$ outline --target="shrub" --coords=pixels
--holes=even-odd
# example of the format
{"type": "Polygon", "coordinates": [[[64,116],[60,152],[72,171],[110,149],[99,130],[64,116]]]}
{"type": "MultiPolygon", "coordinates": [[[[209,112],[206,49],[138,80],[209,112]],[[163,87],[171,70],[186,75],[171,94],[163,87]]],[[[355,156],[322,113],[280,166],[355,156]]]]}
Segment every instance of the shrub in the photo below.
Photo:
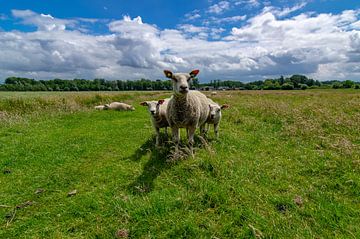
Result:
{"type": "Polygon", "coordinates": [[[284,83],[281,87],[282,90],[293,90],[294,89],[294,85],[290,83],[284,83]]]}

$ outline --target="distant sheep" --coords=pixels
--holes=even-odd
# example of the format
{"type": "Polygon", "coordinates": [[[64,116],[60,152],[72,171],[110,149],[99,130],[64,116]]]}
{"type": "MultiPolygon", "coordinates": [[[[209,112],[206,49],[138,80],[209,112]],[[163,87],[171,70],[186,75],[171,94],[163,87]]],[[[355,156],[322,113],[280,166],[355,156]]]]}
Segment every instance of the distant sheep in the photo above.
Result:
{"type": "Polygon", "coordinates": [[[105,106],[103,105],[100,105],[93,107],[98,110],[104,110],[105,106]]]}
{"type": "Polygon", "coordinates": [[[217,92],[216,91],[212,91],[211,94],[211,96],[213,96],[217,95],[217,92]]]}
{"type": "Polygon", "coordinates": [[[229,105],[225,104],[221,106],[216,103],[210,99],[208,99],[209,107],[209,113],[208,118],[206,122],[207,124],[207,128],[206,132],[208,132],[210,128],[210,124],[214,125],[214,130],[216,138],[218,138],[219,134],[219,126],[222,116],[221,110],[229,107],[229,105]]]}
{"type": "Polygon", "coordinates": [[[104,106],[104,110],[110,110],[127,111],[133,111],[136,109],[132,106],[124,103],[117,102],[113,102],[109,104],[105,104],[104,106]]]}
{"type": "Polygon", "coordinates": [[[172,79],[173,87],[173,97],[169,101],[166,114],[168,121],[170,128],[171,126],[172,132],[173,140],[176,145],[177,150],[180,139],[180,135],[179,128],[186,128],[188,133],[188,139],[190,147],[191,153],[193,148],[194,140],[194,134],[197,127],[203,128],[204,127],[209,114],[209,109],[207,97],[203,94],[198,91],[189,90],[190,86],[189,87],[190,82],[199,72],[199,70],[195,70],[189,73],[172,73],[171,71],[165,70],[164,72],[167,78],[172,79]]]}
{"type": "Polygon", "coordinates": [[[153,126],[156,132],[156,146],[160,145],[159,144],[159,140],[160,128],[165,128],[165,133],[167,136],[167,128],[169,125],[166,116],[167,107],[169,100],[170,99],[164,99],[166,100],[152,101],[145,101],[140,103],[140,105],[145,106],[147,106],[151,119],[153,126]]]}

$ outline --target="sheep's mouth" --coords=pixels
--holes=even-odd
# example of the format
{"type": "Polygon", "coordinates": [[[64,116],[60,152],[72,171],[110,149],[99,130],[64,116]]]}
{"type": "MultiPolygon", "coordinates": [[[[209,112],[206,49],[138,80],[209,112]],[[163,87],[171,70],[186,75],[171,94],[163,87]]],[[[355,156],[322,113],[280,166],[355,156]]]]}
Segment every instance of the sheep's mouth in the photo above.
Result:
{"type": "Polygon", "coordinates": [[[183,94],[189,93],[187,92],[190,90],[187,89],[182,90],[178,91],[183,94]]]}

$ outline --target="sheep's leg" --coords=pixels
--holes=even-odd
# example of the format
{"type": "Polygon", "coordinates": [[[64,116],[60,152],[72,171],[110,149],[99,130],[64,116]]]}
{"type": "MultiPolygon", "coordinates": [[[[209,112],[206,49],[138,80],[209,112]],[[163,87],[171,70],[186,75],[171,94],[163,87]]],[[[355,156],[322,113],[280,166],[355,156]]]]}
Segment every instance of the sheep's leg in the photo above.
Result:
{"type": "Polygon", "coordinates": [[[215,124],[214,125],[214,130],[216,138],[216,140],[219,136],[219,131],[218,133],[219,129],[219,123],[215,124]]]}
{"type": "Polygon", "coordinates": [[[194,140],[194,136],[196,129],[196,127],[192,126],[191,126],[187,128],[188,132],[188,138],[190,149],[191,154],[193,157],[193,150],[194,140]]]}
{"type": "Polygon", "coordinates": [[[177,127],[172,127],[172,135],[173,141],[175,144],[175,150],[177,151],[178,149],[180,138],[179,128],[177,127]]]}
{"type": "Polygon", "coordinates": [[[155,129],[156,133],[156,146],[159,146],[159,139],[160,133],[160,129],[156,127],[155,129]]]}
{"type": "Polygon", "coordinates": [[[204,124],[200,126],[200,135],[203,136],[205,135],[206,131],[205,124],[204,124]]]}

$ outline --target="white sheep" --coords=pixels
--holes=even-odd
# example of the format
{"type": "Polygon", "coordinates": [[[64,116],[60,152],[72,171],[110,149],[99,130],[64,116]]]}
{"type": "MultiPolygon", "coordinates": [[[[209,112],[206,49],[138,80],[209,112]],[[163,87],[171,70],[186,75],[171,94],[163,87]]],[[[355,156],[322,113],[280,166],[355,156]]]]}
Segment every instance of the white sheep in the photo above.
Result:
{"type": "Polygon", "coordinates": [[[173,87],[173,97],[169,101],[166,114],[169,125],[171,127],[172,131],[173,140],[176,146],[177,151],[180,138],[179,128],[187,128],[188,138],[191,154],[193,150],[195,128],[200,127],[201,130],[204,127],[209,114],[209,109],[207,97],[198,91],[189,90],[190,81],[199,73],[199,70],[195,70],[189,73],[177,73],[173,74],[171,71],[165,70],[164,72],[167,78],[172,79],[173,87]]]}
{"type": "Polygon", "coordinates": [[[214,125],[214,130],[216,138],[218,138],[219,134],[218,132],[219,128],[219,126],[222,116],[221,110],[229,107],[229,105],[225,104],[221,106],[210,99],[208,99],[209,111],[208,120],[207,118],[206,124],[207,122],[207,127],[206,132],[208,132],[210,128],[210,124],[214,125]]]}
{"type": "Polygon", "coordinates": [[[213,96],[217,95],[217,92],[216,91],[212,91],[211,94],[211,96],[213,96]]]}
{"type": "Polygon", "coordinates": [[[103,105],[100,105],[93,107],[97,110],[104,110],[105,106],[103,105]]]}
{"type": "Polygon", "coordinates": [[[117,102],[113,102],[109,104],[105,104],[104,107],[105,110],[111,109],[109,110],[129,111],[131,110],[132,111],[136,109],[132,106],[124,103],[117,102]]]}
{"type": "Polygon", "coordinates": [[[159,140],[160,128],[165,128],[165,133],[167,136],[167,128],[169,125],[166,116],[167,107],[169,100],[170,99],[164,99],[166,100],[152,101],[145,101],[140,103],[140,105],[145,106],[149,107],[148,108],[153,126],[156,132],[156,146],[160,145],[159,144],[159,140]]]}

